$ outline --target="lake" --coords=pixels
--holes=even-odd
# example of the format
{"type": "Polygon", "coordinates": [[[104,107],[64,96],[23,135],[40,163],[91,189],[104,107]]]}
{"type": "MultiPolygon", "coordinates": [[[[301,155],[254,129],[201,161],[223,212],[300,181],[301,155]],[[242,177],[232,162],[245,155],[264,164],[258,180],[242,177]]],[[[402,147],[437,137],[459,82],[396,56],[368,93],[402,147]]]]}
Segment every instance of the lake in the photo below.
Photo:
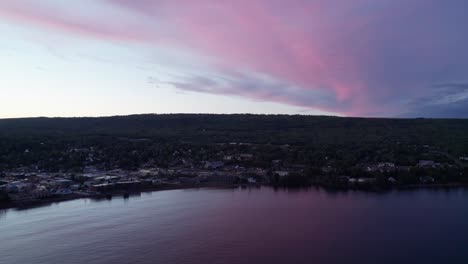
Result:
{"type": "Polygon", "coordinates": [[[328,192],[321,189],[295,190],[277,190],[267,187],[256,189],[193,189],[150,192],[128,198],[115,197],[111,200],[81,199],[21,210],[13,209],[0,211],[0,263],[118,263],[233,263],[462,263],[468,263],[468,191],[464,189],[394,191],[380,194],[363,192],[328,192]]]}

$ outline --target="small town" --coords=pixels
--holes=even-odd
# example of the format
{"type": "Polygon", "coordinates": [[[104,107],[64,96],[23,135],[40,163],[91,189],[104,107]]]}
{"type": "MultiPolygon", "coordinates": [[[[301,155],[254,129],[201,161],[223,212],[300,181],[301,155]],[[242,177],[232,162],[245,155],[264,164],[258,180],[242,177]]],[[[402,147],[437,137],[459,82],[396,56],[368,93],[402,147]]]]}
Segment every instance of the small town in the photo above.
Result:
{"type": "MultiPolygon", "coordinates": [[[[121,168],[117,165],[107,170],[105,164],[99,162],[98,151],[95,147],[67,149],[62,155],[80,155],[85,157],[84,166],[78,170],[49,172],[42,170],[36,165],[3,170],[0,174],[0,193],[4,201],[8,201],[5,206],[25,206],[38,203],[88,197],[105,197],[110,198],[114,195],[126,196],[136,192],[184,188],[215,187],[224,187],[257,188],[263,185],[278,187],[296,187],[319,186],[335,189],[354,189],[380,191],[394,188],[455,186],[466,185],[466,170],[468,157],[462,156],[451,160],[448,154],[433,150],[428,146],[421,146],[428,153],[436,153],[435,157],[443,157],[442,161],[432,160],[419,160],[412,166],[396,164],[390,161],[374,162],[362,162],[350,168],[341,168],[333,158],[324,157],[320,167],[315,167],[305,164],[291,162],[292,159],[276,159],[265,162],[262,153],[264,146],[245,143],[228,143],[211,146],[212,159],[202,159],[209,156],[199,154],[206,151],[206,146],[196,150],[188,148],[175,150],[164,167],[156,160],[149,160],[135,168],[121,168]],[[262,163],[258,160],[262,156],[262,163]]],[[[287,144],[276,147],[284,157],[295,156],[298,149],[287,144]]],[[[31,154],[32,149],[25,149],[24,154],[31,154]]]]}

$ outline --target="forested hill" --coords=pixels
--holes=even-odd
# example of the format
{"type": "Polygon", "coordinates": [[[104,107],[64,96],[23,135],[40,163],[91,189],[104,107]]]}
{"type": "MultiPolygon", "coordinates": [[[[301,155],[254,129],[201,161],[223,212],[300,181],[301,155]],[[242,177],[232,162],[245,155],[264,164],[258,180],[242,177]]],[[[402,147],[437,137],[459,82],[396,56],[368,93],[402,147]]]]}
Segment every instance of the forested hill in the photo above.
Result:
{"type": "Polygon", "coordinates": [[[463,153],[468,150],[468,119],[396,119],[374,118],[352,118],[317,116],[291,115],[255,115],[247,114],[225,115],[203,114],[170,114],[156,115],[139,115],[90,118],[38,118],[0,119],[0,139],[6,140],[21,139],[61,138],[78,139],[93,137],[123,137],[133,139],[148,139],[197,143],[210,143],[237,142],[266,144],[302,144],[312,146],[334,146],[353,147],[362,144],[381,145],[396,144],[435,145],[456,154],[463,153]]]}

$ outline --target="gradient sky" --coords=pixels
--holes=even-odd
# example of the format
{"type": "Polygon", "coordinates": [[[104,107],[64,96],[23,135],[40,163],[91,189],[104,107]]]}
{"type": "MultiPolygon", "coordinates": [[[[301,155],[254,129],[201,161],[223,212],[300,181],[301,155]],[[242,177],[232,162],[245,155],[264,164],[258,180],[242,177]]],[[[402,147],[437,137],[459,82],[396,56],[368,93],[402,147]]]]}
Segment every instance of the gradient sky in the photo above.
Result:
{"type": "Polygon", "coordinates": [[[468,117],[468,0],[206,0],[0,0],[0,117],[51,116],[93,116],[144,113],[271,113],[398,117],[468,117]]]}

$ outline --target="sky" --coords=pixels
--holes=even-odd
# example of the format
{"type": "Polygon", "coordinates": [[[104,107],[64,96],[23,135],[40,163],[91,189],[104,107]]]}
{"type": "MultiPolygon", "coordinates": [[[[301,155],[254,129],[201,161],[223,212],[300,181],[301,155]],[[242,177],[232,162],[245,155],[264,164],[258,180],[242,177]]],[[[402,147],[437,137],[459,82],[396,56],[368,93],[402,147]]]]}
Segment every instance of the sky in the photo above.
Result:
{"type": "Polygon", "coordinates": [[[296,114],[383,117],[401,117],[468,118],[468,0],[182,0],[0,0],[0,118],[46,116],[99,116],[147,113],[233,113],[296,114]]]}

